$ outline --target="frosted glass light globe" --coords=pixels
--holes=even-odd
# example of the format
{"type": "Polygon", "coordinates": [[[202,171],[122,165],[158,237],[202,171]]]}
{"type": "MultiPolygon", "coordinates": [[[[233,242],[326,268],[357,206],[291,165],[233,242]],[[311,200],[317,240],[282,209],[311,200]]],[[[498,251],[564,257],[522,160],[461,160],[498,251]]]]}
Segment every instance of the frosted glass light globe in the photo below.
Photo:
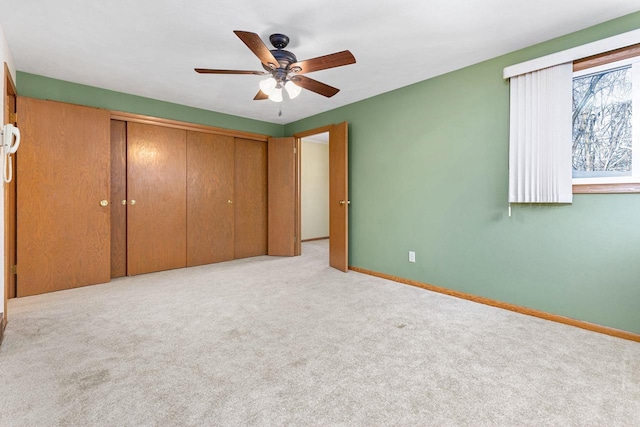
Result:
{"type": "Polygon", "coordinates": [[[259,86],[261,91],[267,95],[271,95],[274,91],[276,89],[277,81],[272,77],[267,78],[267,79],[260,81],[259,86]]]}
{"type": "Polygon", "coordinates": [[[283,99],[282,94],[282,89],[280,88],[276,89],[275,88],[269,96],[269,98],[271,101],[278,102],[282,102],[283,99]]]}
{"type": "Polygon", "coordinates": [[[297,97],[300,93],[302,89],[302,88],[298,86],[293,82],[290,80],[286,82],[285,87],[290,99],[293,99],[297,97]]]}

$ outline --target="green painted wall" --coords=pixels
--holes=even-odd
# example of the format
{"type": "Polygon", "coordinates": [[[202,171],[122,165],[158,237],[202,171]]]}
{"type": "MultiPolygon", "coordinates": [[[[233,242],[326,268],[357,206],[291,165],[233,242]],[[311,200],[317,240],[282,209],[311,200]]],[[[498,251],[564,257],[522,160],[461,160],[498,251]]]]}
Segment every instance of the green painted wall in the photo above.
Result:
{"type": "Polygon", "coordinates": [[[22,96],[52,100],[113,110],[127,112],[200,124],[268,135],[278,137],[283,135],[284,126],[206,110],[103,89],[54,79],[18,71],[16,79],[17,92],[22,96]]]}
{"type": "Polygon", "coordinates": [[[350,125],[349,157],[350,213],[350,265],[411,279],[633,332],[640,333],[640,194],[598,195],[576,195],[572,206],[515,205],[511,219],[507,213],[508,159],[508,83],[502,79],[503,67],[640,27],[640,12],[607,23],[284,126],[286,135],[346,120],[350,125]],[[416,250],[417,263],[411,265],[407,260],[408,250],[416,250]]]}

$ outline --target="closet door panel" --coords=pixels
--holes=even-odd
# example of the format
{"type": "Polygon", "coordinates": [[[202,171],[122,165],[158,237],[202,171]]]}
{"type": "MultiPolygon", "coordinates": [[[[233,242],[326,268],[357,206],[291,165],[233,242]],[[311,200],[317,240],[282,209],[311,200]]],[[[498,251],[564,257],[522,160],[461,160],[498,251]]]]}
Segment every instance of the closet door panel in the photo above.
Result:
{"type": "Polygon", "coordinates": [[[267,142],[241,139],[236,138],[235,143],[235,217],[234,248],[235,258],[242,258],[261,255],[266,255],[267,249],[267,142]]]}
{"type": "Polygon", "coordinates": [[[187,266],[193,266],[230,260],[234,258],[234,141],[234,137],[191,131],[187,131],[187,266]]]}
{"type": "Polygon", "coordinates": [[[110,190],[109,186],[110,166],[110,118],[109,111],[62,103],[18,97],[19,125],[22,135],[16,174],[17,188],[17,227],[18,297],[106,282],[110,281],[110,211],[108,205],[110,190]]]}
{"type": "Polygon", "coordinates": [[[268,144],[268,254],[274,256],[296,256],[296,238],[297,182],[296,165],[297,161],[296,144],[296,139],[291,137],[283,138],[269,138],[268,144]]]}
{"type": "Polygon", "coordinates": [[[133,275],[182,267],[186,267],[186,130],[129,122],[127,126],[127,193],[128,197],[127,220],[127,273],[133,275]]]}

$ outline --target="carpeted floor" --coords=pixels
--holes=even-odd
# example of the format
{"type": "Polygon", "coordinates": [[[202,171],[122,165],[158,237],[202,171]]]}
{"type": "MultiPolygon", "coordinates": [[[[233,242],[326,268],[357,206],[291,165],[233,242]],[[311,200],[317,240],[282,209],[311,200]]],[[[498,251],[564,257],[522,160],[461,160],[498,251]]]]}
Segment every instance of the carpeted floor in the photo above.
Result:
{"type": "Polygon", "coordinates": [[[105,284],[9,301],[10,320],[0,352],[0,426],[247,425],[363,425],[527,425],[640,426],[640,344],[473,303],[352,272],[344,274],[328,267],[327,241],[305,243],[302,257],[288,258],[263,257],[120,279],[105,284]]]}

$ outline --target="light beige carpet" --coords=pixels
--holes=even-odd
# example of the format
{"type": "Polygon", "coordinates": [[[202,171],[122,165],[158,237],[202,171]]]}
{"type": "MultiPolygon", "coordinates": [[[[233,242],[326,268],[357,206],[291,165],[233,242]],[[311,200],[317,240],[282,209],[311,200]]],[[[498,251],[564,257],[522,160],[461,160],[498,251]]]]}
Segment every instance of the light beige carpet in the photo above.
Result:
{"type": "Polygon", "coordinates": [[[0,426],[243,425],[363,425],[532,425],[640,426],[640,344],[630,342],[486,306],[351,272],[344,274],[328,267],[327,241],[305,243],[303,257],[287,258],[264,257],[120,279],[106,284],[9,301],[10,320],[0,352],[0,426]]]}

